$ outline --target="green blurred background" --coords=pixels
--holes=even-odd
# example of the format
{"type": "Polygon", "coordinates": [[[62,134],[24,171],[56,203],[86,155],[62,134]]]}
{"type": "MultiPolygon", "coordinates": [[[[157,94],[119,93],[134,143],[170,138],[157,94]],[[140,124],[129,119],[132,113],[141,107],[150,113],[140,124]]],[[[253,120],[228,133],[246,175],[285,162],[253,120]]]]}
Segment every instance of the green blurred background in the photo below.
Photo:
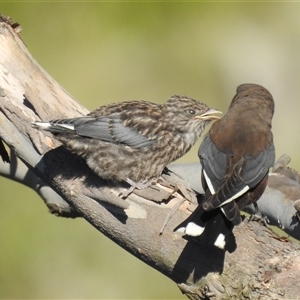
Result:
{"type": "MultiPolygon", "coordinates": [[[[300,147],[299,131],[300,53],[300,3],[159,3],[117,2],[113,3],[45,2],[0,2],[0,13],[10,16],[13,20],[20,23],[23,29],[21,35],[32,55],[46,71],[80,102],[91,110],[106,103],[135,99],[163,102],[172,94],[187,94],[225,112],[239,84],[248,82],[261,84],[270,90],[276,102],[276,109],[273,124],[277,157],[284,153],[290,154],[292,158],[291,166],[300,170],[298,151],[300,147]]],[[[83,220],[67,220],[50,215],[42,202],[36,194],[27,188],[1,178],[0,183],[1,194],[0,227],[0,298],[127,298],[184,299],[175,284],[156,271],[136,259],[101,235],[83,220]]],[[[182,158],[180,162],[197,162],[198,143],[189,154],[182,158]]]]}

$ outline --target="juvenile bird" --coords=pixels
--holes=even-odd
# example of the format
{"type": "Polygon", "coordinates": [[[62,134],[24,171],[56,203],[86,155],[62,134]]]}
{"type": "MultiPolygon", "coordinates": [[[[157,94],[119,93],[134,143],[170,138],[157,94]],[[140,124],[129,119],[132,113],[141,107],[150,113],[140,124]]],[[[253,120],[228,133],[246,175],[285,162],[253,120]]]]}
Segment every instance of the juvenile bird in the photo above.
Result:
{"type": "Polygon", "coordinates": [[[274,103],[272,95],[262,86],[254,84],[244,84],[239,86],[226,115],[214,123],[200,146],[198,153],[202,167],[202,182],[206,191],[204,199],[188,219],[174,230],[193,236],[203,244],[214,245],[220,248],[224,248],[234,226],[240,224],[241,220],[240,210],[250,203],[256,203],[264,191],[267,185],[269,168],[274,165],[275,153],[271,128],[271,123],[274,111],[274,103]]]}
{"type": "Polygon", "coordinates": [[[207,105],[185,96],[173,95],[162,105],[145,101],[128,101],[102,106],[86,116],[68,119],[54,120],[47,122],[34,122],[33,127],[54,133],[57,139],[61,141],[66,148],[85,159],[90,169],[102,178],[115,181],[125,181],[135,188],[146,188],[160,175],[168,164],[184,155],[195,143],[208,123],[212,120],[220,118],[212,114],[221,112],[214,109],[210,109],[207,105]]]}

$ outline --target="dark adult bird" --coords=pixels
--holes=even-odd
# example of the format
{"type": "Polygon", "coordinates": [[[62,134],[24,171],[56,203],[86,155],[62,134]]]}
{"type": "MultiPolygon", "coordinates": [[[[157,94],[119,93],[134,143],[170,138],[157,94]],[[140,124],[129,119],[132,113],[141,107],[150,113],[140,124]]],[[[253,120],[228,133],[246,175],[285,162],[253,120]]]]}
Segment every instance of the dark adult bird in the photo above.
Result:
{"type": "Polygon", "coordinates": [[[271,128],[271,123],[274,111],[274,103],[273,98],[269,91],[260,85],[252,84],[244,84],[239,86],[226,115],[214,123],[200,146],[198,153],[202,167],[202,181],[206,191],[204,199],[188,219],[175,229],[188,235],[193,236],[203,244],[214,245],[220,248],[224,248],[234,226],[241,223],[240,210],[250,203],[256,203],[264,191],[267,185],[269,168],[274,165],[275,153],[271,128]]]}
{"type": "Polygon", "coordinates": [[[211,114],[220,112],[211,108],[205,104],[185,96],[174,95],[161,105],[145,101],[129,101],[103,106],[97,109],[86,116],[68,119],[54,120],[47,122],[33,122],[34,128],[51,131],[63,144],[69,150],[84,158],[91,169],[102,178],[115,181],[127,181],[134,188],[144,188],[150,185],[163,171],[168,164],[184,155],[195,143],[208,123],[212,120],[220,118],[211,114]]]}

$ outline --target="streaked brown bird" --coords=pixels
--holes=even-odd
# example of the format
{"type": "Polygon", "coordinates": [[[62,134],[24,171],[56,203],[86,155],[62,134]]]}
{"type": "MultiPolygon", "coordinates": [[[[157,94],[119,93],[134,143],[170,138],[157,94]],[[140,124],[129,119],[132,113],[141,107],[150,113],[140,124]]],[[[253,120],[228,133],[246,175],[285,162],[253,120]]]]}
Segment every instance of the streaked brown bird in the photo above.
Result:
{"type": "Polygon", "coordinates": [[[212,114],[220,112],[210,108],[205,104],[185,96],[174,95],[161,105],[145,101],[129,101],[103,106],[97,109],[86,116],[68,119],[54,120],[47,122],[34,122],[33,127],[54,133],[67,149],[84,158],[91,169],[102,178],[117,181],[125,181],[135,188],[144,188],[150,185],[163,171],[168,164],[184,155],[195,143],[208,123],[212,120],[220,118],[212,114]]]}
{"type": "Polygon", "coordinates": [[[226,248],[226,243],[234,226],[241,223],[240,210],[250,203],[256,203],[264,191],[267,185],[269,168],[273,166],[275,161],[275,153],[271,124],[274,111],[274,99],[267,89],[257,84],[244,84],[239,86],[226,115],[214,123],[200,146],[198,153],[202,167],[202,181],[206,191],[204,200],[197,208],[188,219],[175,229],[188,235],[193,236],[203,244],[214,245],[220,248],[226,248]]]}

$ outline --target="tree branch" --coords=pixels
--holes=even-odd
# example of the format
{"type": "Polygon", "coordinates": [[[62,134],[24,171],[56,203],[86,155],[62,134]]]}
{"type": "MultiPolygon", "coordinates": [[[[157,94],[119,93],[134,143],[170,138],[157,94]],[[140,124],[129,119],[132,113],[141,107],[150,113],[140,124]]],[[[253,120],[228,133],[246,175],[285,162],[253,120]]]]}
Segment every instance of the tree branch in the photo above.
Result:
{"type": "Polygon", "coordinates": [[[125,201],[117,196],[126,188],[126,184],[114,185],[95,176],[81,159],[61,147],[51,134],[37,131],[30,126],[33,121],[84,115],[88,111],[79,104],[42,69],[32,57],[16,31],[17,26],[13,26],[6,19],[0,18],[0,137],[11,150],[11,165],[1,162],[1,174],[30,186],[42,195],[41,189],[47,186],[56,199],[54,202],[83,217],[92,225],[119,245],[146,263],[164,274],[179,284],[180,289],[192,299],[222,299],[234,296],[239,299],[278,299],[291,298],[295,299],[295,295],[300,295],[300,287],[298,281],[300,270],[299,246],[278,237],[268,229],[255,223],[245,222],[234,230],[238,246],[233,253],[224,252],[219,249],[205,247],[192,241],[187,241],[178,234],[173,232],[173,228],[186,218],[187,214],[196,195],[172,172],[168,172],[162,176],[160,183],[148,189],[131,194],[125,201]],[[162,235],[159,234],[166,219],[183,200],[185,201],[167,223],[162,235]],[[64,200],[71,206],[65,205],[64,200]]]}

